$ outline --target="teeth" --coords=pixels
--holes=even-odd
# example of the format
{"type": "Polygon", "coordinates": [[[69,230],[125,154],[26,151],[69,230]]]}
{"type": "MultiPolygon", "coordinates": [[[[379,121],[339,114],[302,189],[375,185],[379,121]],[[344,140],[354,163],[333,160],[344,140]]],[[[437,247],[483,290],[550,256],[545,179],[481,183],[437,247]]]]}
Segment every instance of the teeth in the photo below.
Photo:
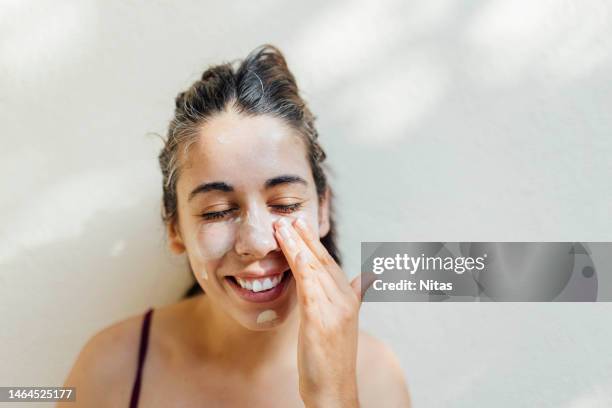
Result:
{"type": "Polygon", "coordinates": [[[254,292],[258,292],[262,290],[262,284],[260,280],[254,280],[252,285],[252,289],[254,292]]]}
{"type": "Polygon", "coordinates": [[[236,279],[240,286],[243,288],[251,290],[254,292],[258,292],[270,289],[278,285],[285,273],[271,277],[267,277],[263,279],[244,279],[237,276],[236,279]]]}

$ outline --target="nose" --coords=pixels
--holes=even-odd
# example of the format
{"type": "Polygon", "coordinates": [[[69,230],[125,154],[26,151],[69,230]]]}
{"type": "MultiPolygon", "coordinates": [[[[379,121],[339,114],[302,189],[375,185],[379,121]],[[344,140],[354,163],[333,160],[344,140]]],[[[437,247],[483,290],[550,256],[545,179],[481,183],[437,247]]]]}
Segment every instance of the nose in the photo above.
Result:
{"type": "Polygon", "coordinates": [[[235,245],[235,249],[238,255],[245,260],[253,260],[262,259],[271,252],[279,249],[274,235],[273,222],[272,216],[266,211],[260,210],[256,208],[250,208],[240,221],[235,245]]]}

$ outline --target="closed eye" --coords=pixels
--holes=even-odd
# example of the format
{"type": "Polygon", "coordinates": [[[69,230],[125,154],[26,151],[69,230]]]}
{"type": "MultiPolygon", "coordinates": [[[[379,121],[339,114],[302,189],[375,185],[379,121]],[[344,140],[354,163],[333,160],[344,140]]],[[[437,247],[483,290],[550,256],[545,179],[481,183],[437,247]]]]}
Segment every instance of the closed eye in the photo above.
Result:
{"type": "Polygon", "coordinates": [[[201,214],[201,217],[206,220],[215,220],[223,218],[227,215],[236,210],[236,208],[231,208],[229,209],[220,211],[212,212],[201,214]]]}
{"type": "MultiPolygon", "coordinates": [[[[206,220],[217,220],[225,218],[225,217],[238,209],[236,208],[231,208],[229,209],[220,211],[212,212],[201,214],[201,217],[206,220]]],[[[280,205],[271,205],[270,207],[279,212],[285,214],[289,214],[299,210],[302,207],[303,203],[292,203],[294,204],[280,205]]]]}
{"type": "Polygon", "coordinates": [[[296,211],[300,209],[302,205],[302,203],[293,203],[295,204],[283,205],[274,205],[270,206],[272,207],[283,213],[291,213],[296,211]]]}

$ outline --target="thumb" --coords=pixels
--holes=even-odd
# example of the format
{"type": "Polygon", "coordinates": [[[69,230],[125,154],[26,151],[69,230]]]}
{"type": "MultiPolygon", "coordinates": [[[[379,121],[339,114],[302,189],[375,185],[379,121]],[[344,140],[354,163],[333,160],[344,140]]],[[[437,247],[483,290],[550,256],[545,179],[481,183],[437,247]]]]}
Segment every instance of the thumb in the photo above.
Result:
{"type": "Polygon", "coordinates": [[[360,301],[362,301],[366,291],[372,284],[376,279],[377,275],[370,271],[364,272],[360,274],[355,278],[351,281],[350,285],[356,295],[360,301]]]}

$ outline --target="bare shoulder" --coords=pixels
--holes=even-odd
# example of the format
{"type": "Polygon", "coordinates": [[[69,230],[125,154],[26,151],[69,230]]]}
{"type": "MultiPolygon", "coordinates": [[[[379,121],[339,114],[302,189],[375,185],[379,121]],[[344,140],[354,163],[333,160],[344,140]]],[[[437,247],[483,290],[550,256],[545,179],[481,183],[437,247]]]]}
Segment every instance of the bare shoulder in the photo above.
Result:
{"type": "Polygon", "coordinates": [[[400,364],[395,354],[387,344],[364,331],[360,330],[359,335],[357,366],[357,370],[360,404],[364,407],[400,407],[405,408],[411,406],[409,393],[404,374],[400,364]]]}
{"type": "Polygon", "coordinates": [[[63,386],[76,388],[77,401],[58,405],[57,408],[68,407],[72,408],[81,407],[106,407],[128,405],[133,381],[136,372],[138,351],[143,315],[139,314],[126,319],[103,329],[90,338],[80,352],[63,386]]]}

